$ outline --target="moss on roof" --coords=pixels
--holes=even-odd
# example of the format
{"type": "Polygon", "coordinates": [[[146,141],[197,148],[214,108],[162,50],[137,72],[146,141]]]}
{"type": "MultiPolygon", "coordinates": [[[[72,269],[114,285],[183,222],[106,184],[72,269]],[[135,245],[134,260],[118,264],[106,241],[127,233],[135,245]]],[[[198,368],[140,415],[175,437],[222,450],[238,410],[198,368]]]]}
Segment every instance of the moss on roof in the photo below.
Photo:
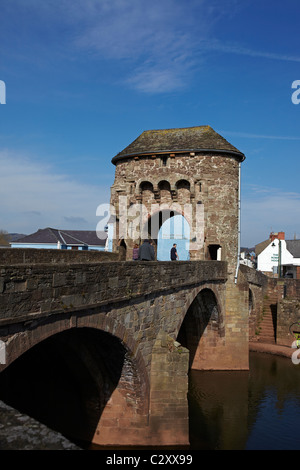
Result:
{"type": "Polygon", "coordinates": [[[116,163],[120,159],[141,155],[165,153],[172,153],[202,151],[212,151],[216,150],[229,153],[236,154],[242,161],[245,157],[241,152],[228,142],[220,135],[214,131],[209,125],[204,126],[156,130],[149,130],[145,131],[127,147],[120,152],[112,159],[112,163],[116,163]]]}

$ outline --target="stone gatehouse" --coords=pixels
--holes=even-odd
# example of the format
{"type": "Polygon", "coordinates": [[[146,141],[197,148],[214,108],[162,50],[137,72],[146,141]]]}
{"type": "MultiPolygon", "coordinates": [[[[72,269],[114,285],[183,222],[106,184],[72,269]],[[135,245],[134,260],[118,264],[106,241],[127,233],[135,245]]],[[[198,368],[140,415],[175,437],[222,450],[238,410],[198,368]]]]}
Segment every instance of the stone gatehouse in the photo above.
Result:
{"type": "Polygon", "coordinates": [[[140,243],[143,238],[152,238],[156,249],[159,237],[158,233],[164,222],[176,215],[181,215],[187,220],[190,230],[188,253],[190,260],[220,260],[227,261],[231,269],[235,268],[238,253],[239,217],[240,164],[246,158],[243,154],[208,126],[146,131],[111,160],[116,167],[114,183],[111,188],[111,204],[115,209],[116,220],[113,249],[119,251],[122,259],[130,259],[134,242],[140,243]],[[126,218],[126,228],[120,226],[126,218]]]}

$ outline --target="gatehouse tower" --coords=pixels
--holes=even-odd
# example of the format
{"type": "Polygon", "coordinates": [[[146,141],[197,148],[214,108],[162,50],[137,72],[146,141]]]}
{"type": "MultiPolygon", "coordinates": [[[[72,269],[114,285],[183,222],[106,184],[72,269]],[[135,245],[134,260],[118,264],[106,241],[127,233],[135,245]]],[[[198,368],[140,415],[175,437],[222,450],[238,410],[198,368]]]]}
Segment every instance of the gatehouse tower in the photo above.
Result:
{"type": "MultiPolygon", "coordinates": [[[[115,231],[112,251],[119,251],[120,259],[132,260],[132,249],[135,242],[139,243],[145,238],[152,239],[158,255],[159,241],[168,237],[159,235],[164,223],[171,225],[172,217],[181,216],[188,227],[189,236],[183,236],[190,260],[225,260],[233,269],[236,265],[239,248],[239,222],[240,164],[245,158],[244,154],[228,142],[209,126],[193,127],[145,131],[111,160],[116,167],[114,183],[111,188],[111,204],[115,210],[115,231]]],[[[171,228],[169,243],[172,247],[172,239],[176,239],[176,233],[171,228]]]]}

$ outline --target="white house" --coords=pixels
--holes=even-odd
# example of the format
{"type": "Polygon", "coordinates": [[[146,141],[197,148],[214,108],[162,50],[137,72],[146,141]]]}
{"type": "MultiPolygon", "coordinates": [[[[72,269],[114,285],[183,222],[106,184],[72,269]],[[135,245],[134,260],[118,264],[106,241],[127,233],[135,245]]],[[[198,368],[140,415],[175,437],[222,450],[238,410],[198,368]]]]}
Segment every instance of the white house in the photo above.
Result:
{"type": "Polygon", "coordinates": [[[285,240],[285,236],[284,232],[280,232],[276,233],[271,233],[269,239],[255,246],[255,251],[257,258],[257,270],[261,271],[269,275],[273,274],[277,276],[278,274],[282,277],[288,277],[299,278],[300,272],[300,240],[285,240]]]}
{"type": "Polygon", "coordinates": [[[246,249],[242,249],[240,253],[240,264],[245,265],[252,268],[256,268],[256,259],[254,251],[246,249]]]}

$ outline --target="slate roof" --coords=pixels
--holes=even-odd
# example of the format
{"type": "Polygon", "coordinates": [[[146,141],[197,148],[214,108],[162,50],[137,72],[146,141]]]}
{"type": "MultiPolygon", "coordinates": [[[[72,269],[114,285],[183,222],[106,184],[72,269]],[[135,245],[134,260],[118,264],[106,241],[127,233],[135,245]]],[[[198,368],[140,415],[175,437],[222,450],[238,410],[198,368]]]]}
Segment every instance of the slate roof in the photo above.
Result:
{"type": "MultiPolygon", "coordinates": [[[[286,244],[287,250],[291,253],[294,258],[300,258],[300,240],[286,240],[286,244]]],[[[255,246],[255,253],[257,256],[272,242],[271,239],[269,239],[262,242],[255,246]]]]}
{"type": "Polygon", "coordinates": [[[260,244],[255,245],[255,253],[257,257],[271,242],[271,239],[269,239],[264,241],[259,243],[260,244]]]}
{"type": "Polygon", "coordinates": [[[294,258],[300,258],[300,240],[286,240],[286,243],[288,251],[292,254],[294,258]]]}
{"type": "Polygon", "coordinates": [[[91,246],[91,245],[98,246],[104,246],[107,236],[106,232],[98,232],[99,236],[100,234],[101,239],[98,238],[96,231],[65,230],[54,229],[49,227],[44,229],[40,229],[36,232],[27,236],[22,237],[13,243],[28,244],[57,244],[58,240],[62,245],[91,246]]]}
{"type": "Polygon", "coordinates": [[[144,132],[128,146],[111,159],[114,164],[120,159],[141,155],[165,153],[194,152],[197,151],[218,151],[224,153],[228,153],[236,155],[242,162],[245,158],[244,154],[228,142],[208,125],[204,126],[158,130],[148,130],[144,132]]]}

